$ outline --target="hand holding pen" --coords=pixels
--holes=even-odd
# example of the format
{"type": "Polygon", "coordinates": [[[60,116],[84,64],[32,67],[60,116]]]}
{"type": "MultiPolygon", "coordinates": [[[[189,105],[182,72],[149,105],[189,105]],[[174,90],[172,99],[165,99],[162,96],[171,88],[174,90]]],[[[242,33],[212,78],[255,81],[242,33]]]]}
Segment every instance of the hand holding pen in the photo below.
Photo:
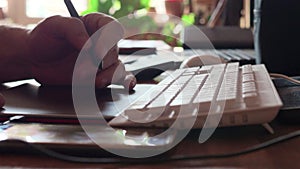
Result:
{"type": "MultiPolygon", "coordinates": [[[[96,42],[92,41],[93,45],[95,43],[97,44],[92,47],[94,47],[92,57],[98,59],[100,59],[100,63],[98,67],[99,70],[101,70],[109,67],[112,64],[105,64],[108,63],[113,63],[113,61],[118,60],[118,48],[117,44],[120,39],[121,41],[121,39],[123,35],[123,29],[120,25],[114,18],[108,17],[99,17],[101,16],[96,14],[92,14],[86,17],[89,18],[90,16],[90,21],[96,18],[99,25],[95,26],[91,25],[92,26],[86,25],[86,28],[90,36],[91,35],[96,36],[97,38],[96,42]],[[105,55],[110,55],[110,58],[109,56],[105,55]]],[[[135,77],[132,74],[127,72],[123,84],[126,88],[132,90],[136,83],[136,81],[135,77]]],[[[71,1],[72,0],[64,0],[64,1],[71,16],[80,19],[80,17],[71,1]]],[[[125,68],[124,71],[125,73],[125,68]]],[[[116,71],[114,74],[115,75],[116,71]]],[[[97,85],[97,80],[96,83],[97,85]]]]}
{"type": "Polygon", "coordinates": [[[99,70],[93,61],[93,56],[84,63],[78,76],[82,77],[84,83],[85,77],[89,77],[94,70],[96,70],[95,84],[96,88],[104,88],[111,84],[121,84],[126,88],[130,90],[136,85],[136,80],[133,75],[125,71],[125,67],[118,58],[118,48],[116,44],[112,46],[107,46],[107,42],[113,38],[106,39],[107,35],[99,34],[99,38],[91,38],[90,36],[97,32],[104,27],[103,31],[106,31],[106,25],[112,22],[117,23],[115,19],[107,15],[100,13],[93,13],[80,17],[80,19],[76,17],[70,17],[54,16],[47,18],[38,24],[33,30],[28,33],[28,38],[27,42],[28,48],[26,56],[28,58],[30,65],[30,77],[34,78],[42,84],[45,85],[71,85],[74,71],[74,67],[80,53],[85,48],[92,48],[97,58],[102,60],[102,70],[99,70]]]}

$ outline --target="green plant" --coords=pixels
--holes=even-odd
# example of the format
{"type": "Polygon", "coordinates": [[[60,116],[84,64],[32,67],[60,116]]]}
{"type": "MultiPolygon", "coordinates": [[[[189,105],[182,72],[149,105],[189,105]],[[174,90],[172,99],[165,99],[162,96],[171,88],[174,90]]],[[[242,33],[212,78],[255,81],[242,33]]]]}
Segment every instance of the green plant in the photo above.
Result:
{"type": "Polygon", "coordinates": [[[88,9],[82,14],[85,14],[93,12],[100,12],[111,15],[112,16],[116,18],[119,18],[125,16],[134,12],[138,10],[144,9],[148,10],[150,6],[150,0],[89,0],[88,5],[88,9]]]}
{"type": "MultiPolygon", "coordinates": [[[[94,12],[99,12],[107,14],[112,16],[116,18],[120,18],[120,20],[125,27],[130,30],[136,30],[132,32],[138,32],[142,34],[138,35],[134,35],[130,38],[143,39],[159,39],[164,41],[172,46],[180,46],[182,45],[175,37],[179,35],[174,35],[173,30],[176,26],[177,23],[169,22],[165,23],[162,27],[157,25],[157,24],[151,16],[147,15],[143,15],[131,17],[128,15],[140,11],[148,12],[150,5],[150,0],[88,0],[88,9],[81,14],[86,14],[94,12]],[[147,32],[161,32],[156,34],[147,32]]],[[[191,25],[195,22],[193,14],[184,14],[182,17],[182,21],[185,26],[191,25]]]]}

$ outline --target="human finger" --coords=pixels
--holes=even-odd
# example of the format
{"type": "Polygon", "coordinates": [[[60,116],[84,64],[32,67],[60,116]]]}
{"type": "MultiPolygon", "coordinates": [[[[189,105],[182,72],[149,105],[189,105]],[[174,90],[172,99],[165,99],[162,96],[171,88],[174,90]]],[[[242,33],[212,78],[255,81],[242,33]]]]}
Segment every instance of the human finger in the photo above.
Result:
{"type": "Polygon", "coordinates": [[[90,36],[93,34],[105,25],[111,22],[116,20],[116,19],[108,15],[101,13],[93,13],[86,15],[82,17],[81,18],[90,36]]]}
{"type": "Polygon", "coordinates": [[[98,72],[97,75],[95,83],[95,86],[98,88],[102,88],[106,87],[111,84],[119,84],[119,82],[123,82],[125,78],[126,74],[125,68],[121,61],[118,61],[118,62],[112,65],[106,69],[104,69],[98,72]]]}
{"type": "Polygon", "coordinates": [[[118,62],[119,49],[117,45],[116,45],[110,49],[105,56],[102,61],[102,68],[105,69],[114,64],[118,62]]]}
{"type": "Polygon", "coordinates": [[[123,29],[119,23],[117,22],[112,22],[99,29],[96,33],[95,32],[91,38],[93,43],[93,52],[97,58],[98,59],[104,62],[103,67],[104,69],[108,67],[112,64],[116,62],[118,57],[118,49],[117,45],[119,41],[123,38],[123,29]]]}
{"type": "Polygon", "coordinates": [[[128,72],[127,73],[123,81],[124,82],[121,82],[125,89],[130,90],[128,91],[132,90],[134,90],[132,89],[136,86],[137,82],[136,78],[135,77],[132,73],[128,72]]]}
{"type": "Polygon", "coordinates": [[[93,43],[93,52],[95,56],[96,57],[103,62],[103,66],[102,64],[103,69],[105,69],[118,61],[117,59],[118,57],[118,49],[117,45],[119,41],[123,38],[124,33],[124,29],[118,21],[111,17],[103,14],[97,13],[93,13],[95,14],[90,14],[83,17],[82,19],[86,27],[86,28],[91,36],[91,40],[93,43]]]}

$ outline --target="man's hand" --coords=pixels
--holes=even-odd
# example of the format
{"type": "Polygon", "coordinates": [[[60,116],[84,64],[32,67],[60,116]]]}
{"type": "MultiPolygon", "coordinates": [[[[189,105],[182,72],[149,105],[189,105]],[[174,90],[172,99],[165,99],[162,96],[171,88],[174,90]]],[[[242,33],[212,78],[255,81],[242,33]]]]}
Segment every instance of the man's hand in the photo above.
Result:
{"type": "MultiPolygon", "coordinates": [[[[29,33],[29,38],[28,42],[29,46],[29,52],[28,56],[32,66],[31,71],[32,77],[43,84],[50,85],[70,85],[72,81],[74,66],[81,51],[91,51],[101,59],[103,63],[103,70],[97,70],[98,68],[91,58],[90,52],[87,52],[85,57],[89,58],[82,63],[82,68],[81,73],[77,75],[82,77],[82,81],[92,73],[90,72],[98,71],[96,76],[95,83],[96,87],[101,88],[105,87],[112,83],[117,84],[122,84],[127,88],[132,89],[136,83],[135,77],[131,74],[125,71],[125,67],[118,59],[118,50],[117,45],[106,47],[105,42],[101,41],[106,39],[101,38],[102,34],[96,34],[100,37],[91,39],[90,36],[108,24],[112,22],[117,23],[115,19],[103,14],[96,13],[84,16],[80,19],[76,18],[56,16],[50,17],[44,20],[36,26],[36,28],[29,33]]],[[[122,32],[111,32],[117,34],[124,33],[122,32]]]]}

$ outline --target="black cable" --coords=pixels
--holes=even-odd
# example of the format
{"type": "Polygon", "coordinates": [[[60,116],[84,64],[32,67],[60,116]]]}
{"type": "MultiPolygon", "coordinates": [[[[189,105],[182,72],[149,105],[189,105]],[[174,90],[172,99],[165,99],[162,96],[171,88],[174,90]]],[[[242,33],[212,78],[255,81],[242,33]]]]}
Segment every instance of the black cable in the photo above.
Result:
{"type": "Polygon", "coordinates": [[[241,151],[237,152],[221,154],[209,155],[197,156],[189,156],[186,158],[183,156],[179,156],[175,158],[172,158],[172,160],[183,160],[200,159],[219,158],[227,158],[242,155],[246,154],[263,149],[271,146],[297,137],[300,136],[300,130],[298,130],[282,136],[280,136],[275,138],[264,142],[253,146],[241,151]]]}
{"type": "Polygon", "coordinates": [[[65,161],[83,163],[94,163],[109,164],[126,163],[135,164],[144,163],[142,164],[149,163],[158,163],[172,161],[177,161],[197,159],[204,159],[223,158],[227,158],[246,154],[266,148],[271,146],[297,137],[300,136],[300,130],[297,130],[297,131],[286,134],[264,142],[260,144],[255,145],[244,150],[236,152],[220,154],[202,155],[196,155],[188,156],[180,155],[168,157],[150,158],[138,159],[128,158],[106,157],[101,157],[97,158],[91,157],[81,157],[68,155],[64,154],[51,150],[39,145],[37,145],[20,140],[9,140],[11,141],[15,141],[20,142],[29,146],[50,157],[65,161]]]}

